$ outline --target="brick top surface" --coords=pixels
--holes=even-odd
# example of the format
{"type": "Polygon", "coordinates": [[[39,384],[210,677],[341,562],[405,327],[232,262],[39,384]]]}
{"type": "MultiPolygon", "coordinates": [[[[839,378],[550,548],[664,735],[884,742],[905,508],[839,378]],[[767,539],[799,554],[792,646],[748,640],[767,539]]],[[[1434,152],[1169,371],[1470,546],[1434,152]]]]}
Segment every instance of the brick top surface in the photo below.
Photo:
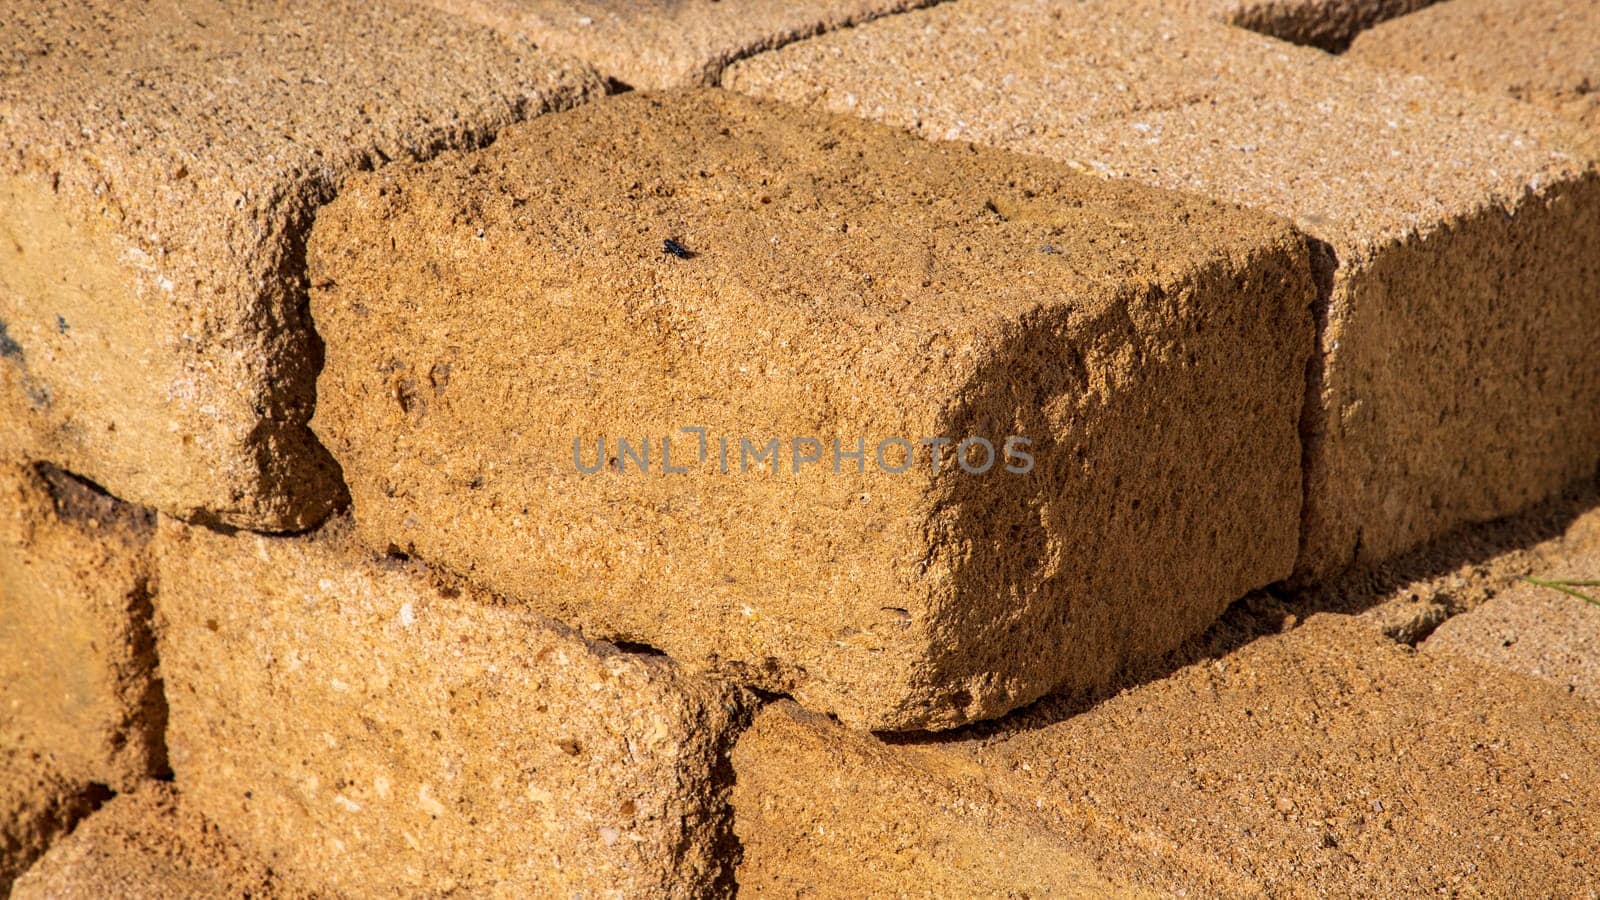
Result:
{"type": "Polygon", "coordinates": [[[636,88],[647,89],[714,84],[725,66],[734,60],[803,38],[886,14],[925,5],[933,0],[630,0],[428,0],[439,8],[512,33],[526,35],[541,47],[573,55],[594,64],[605,75],[636,88]]]}
{"type": "Polygon", "coordinates": [[[23,0],[9,6],[0,55],[0,171],[38,173],[141,240],[150,256],[187,251],[214,267],[219,246],[245,247],[260,241],[292,197],[333,177],[394,158],[416,157],[444,145],[467,143],[460,134],[515,120],[522,113],[572,102],[597,84],[583,68],[490,32],[407,6],[356,2],[95,2],[87,12],[81,4],[23,0]]]}
{"type": "MultiPolygon", "coordinates": [[[[1555,688],[1446,653],[1418,653],[1345,616],[1317,615],[1284,634],[1259,638],[1220,658],[1203,660],[1082,711],[1070,704],[1046,703],[970,735],[884,745],[779,703],[764,711],[736,750],[742,792],[789,777],[783,766],[823,769],[850,743],[863,749],[836,778],[793,779],[781,799],[790,817],[760,821],[813,852],[869,852],[882,838],[866,813],[826,816],[823,829],[789,829],[870,791],[884,807],[917,805],[923,815],[897,824],[897,846],[937,847],[935,836],[960,833],[959,823],[1005,824],[1002,806],[1034,823],[1020,846],[1000,827],[988,855],[958,858],[952,869],[1014,877],[1013,888],[1036,873],[1009,867],[1058,840],[1112,879],[1129,878],[1152,889],[1208,896],[1274,896],[1299,893],[1374,896],[1417,895],[1448,885],[1467,894],[1565,896],[1591,886],[1600,816],[1600,765],[1591,749],[1600,733],[1592,708],[1555,688]],[[794,722],[833,740],[796,740],[794,722]]],[[[764,845],[770,838],[748,823],[762,814],[753,805],[739,812],[745,845],[764,845]]],[[[765,849],[756,866],[781,867],[784,853],[765,849]]]]}
{"type": "Polygon", "coordinates": [[[1220,660],[1201,662],[1057,724],[1015,730],[974,751],[984,767],[1007,773],[1016,796],[1047,792],[1045,804],[1064,820],[1098,818],[1114,832],[1159,834],[1189,854],[1206,856],[1248,893],[1299,890],[1412,894],[1446,880],[1492,892],[1516,884],[1539,894],[1561,894],[1589,882],[1600,825],[1600,764],[1588,749],[1600,735],[1600,723],[1586,706],[1529,679],[1496,673],[1450,654],[1419,654],[1341,616],[1316,616],[1286,635],[1261,639],[1220,660]],[[1467,832],[1449,822],[1471,823],[1467,832]]]}
{"type": "MultiPolygon", "coordinates": [[[[622,305],[649,303],[653,294],[644,283],[623,292],[625,274],[640,269],[678,298],[715,297],[731,304],[726,286],[746,281],[787,302],[768,306],[765,329],[806,328],[812,341],[824,341],[818,323],[874,331],[872,356],[890,363],[890,348],[915,348],[932,333],[975,335],[984,323],[1037,306],[1042,297],[1070,296],[1088,312],[1120,305],[1124,286],[1172,279],[1220,257],[1247,254],[1286,233],[1272,217],[1213,201],[1083,176],[1062,166],[980,148],[919,141],[851,118],[818,116],[718,90],[625,95],[519,125],[477,154],[445,157],[428,164],[392,166],[363,178],[332,205],[311,244],[313,279],[335,283],[358,234],[387,236],[397,219],[416,229],[418,254],[453,256],[462,261],[512,242],[537,244],[523,270],[609,270],[608,283],[622,305]],[[677,263],[662,252],[662,239],[671,236],[695,254],[692,265],[677,263]]],[[[482,276],[464,265],[447,273],[468,285],[482,276]]],[[[329,302],[329,316],[346,312],[329,302]]]]}
{"type": "Polygon", "coordinates": [[[1488,202],[1504,202],[1589,164],[1594,158],[1584,135],[1535,111],[1433,88],[1224,25],[1108,3],[1056,4],[1034,0],[945,4],[816,38],[734,65],[723,82],[735,90],[887,122],[935,139],[966,140],[1054,158],[1105,175],[1117,175],[1269,209],[1344,248],[1427,229],[1488,202]]]}
{"type": "Polygon", "coordinates": [[[1359,36],[1349,49],[1352,59],[1423,76],[1430,81],[1490,93],[1502,93],[1544,106],[1594,129],[1600,129],[1600,4],[1583,0],[1453,0],[1382,25],[1359,36]]]}

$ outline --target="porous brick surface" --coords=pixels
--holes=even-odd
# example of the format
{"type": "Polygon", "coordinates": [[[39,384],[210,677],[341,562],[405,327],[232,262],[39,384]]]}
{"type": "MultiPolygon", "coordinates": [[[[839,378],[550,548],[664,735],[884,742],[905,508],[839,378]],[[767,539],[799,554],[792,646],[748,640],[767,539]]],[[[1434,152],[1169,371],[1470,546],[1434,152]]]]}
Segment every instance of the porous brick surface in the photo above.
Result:
{"type": "Polygon", "coordinates": [[[43,755],[55,770],[76,781],[104,783],[120,790],[164,769],[162,730],[164,713],[151,630],[152,567],[148,546],[154,531],[154,513],[115,500],[54,467],[25,464],[0,464],[0,746],[25,749],[43,755]]]}
{"type": "Polygon", "coordinates": [[[1593,472],[1600,455],[1600,383],[1591,360],[1600,320],[1593,312],[1600,259],[1590,248],[1600,228],[1600,187],[1593,139],[1580,129],[1510,101],[1456,93],[1209,22],[1105,3],[973,2],[962,0],[802,42],[737,64],[723,79],[732,89],[813,108],[870,117],[937,139],[968,140],[1058,159],[1086,170],[1251,205],[1286,216],[1318,241],[1324,286],[1318,359],[1309,376],[1304,432],[1307,491],[1300,575],[1309,579],[1357,562],[1373,563],[1457,527],[1514,512],[1593,472]]]}
{"type": "Polygon", "coordinates": [[[1600,762],[1592,752],[1600,730],[1594,708],[1546,684],[1452,656],[1403,648],[1347,617],[1315,616],[1299,627],[1129,691],[1078,715],[1060,719],[1048,704],[992,727],[991,733],[892,746],[781,704],[764,710],[736,748],[738,832],[744,848],[741,883],[771,886],[784,896],[860,883],[871,894],[876,874],[859,859],[884,859],[909,871],[932,870],[948,884],[995,886],[990,895],[1047,896],[1053,878],[1091,865],[1106,879],[1127,879],[1147,889],[1199,896],[1331,895],[1380,897],[1448,892],[1485,895],[1582,895],[1593,886],[1600,859],[1600,762]],[[1072,861],[1047,870],[1010,864],[1058,849],[1072,861]],[[964,841],[986,830],[996,837],[989,853],[966,852],[964,841]],[[916,811],[886,828],[883,810],[892,806],[916,811]],[[989,822],[1029,822],[1033,825],[991,828],[989,822]]]}
{"type": "Polygon", "coordinates": [[[9,894],[14,881],[57,840],[70,831],[77,822],[94,809],[96,796],[85,784],[63,777],[39,754],[0,745],[0,893],[9,894]]]}
{"type": "Polygon", "coordinates": [[[118,796],[78,825],[70,835],[59,840],[14,885],[11,900],[105,900],[109,898],[137,898],[147,900],[271,900],[312,895],[284,887],[266,866],[248,857],[164,783],[150,781],[133,793],[118,796]]]}
{"type": "Polygon", "coordinates": [[[515,35],[526,36],[543,49],[568,54],[591,63],[604,75],[633,88],[652,89],[714,84],[729,62],[799,39],[932,2],[928,0],[642,0],[426,0],[435,7],[515,35]]]}
{"type": "Polygon", "coordinates": [[[729,830],[727,750],[743,715],[741,693],[686,676],[667,659],[595,644],[520,607],[500,605],[474,588],[437,582],[413,564],[372,556],[351,543],[339,521],[308,538],[233,537],[162,519],[158,539],[162,663],[171,712],[168,738],[173,769],[186,801],[285,878],[310,887],[360,895],[583,896],[708,896],[725,890],[729,830]]]}
{"type": "Polygon", "coordinates": [[[17,0],[8,4],[0,45],[0,447],[50,460],[92,479],[120,497],[172,513],[264,529],[300,529],[316,522],[343,496],[335,468],[307,430],[319,351],[305,316],[303,237],[316,208],[354,170],[484,142],[503,124],[571,103],[599,89],[598,75],[485,29],[404,4],[190,0],[141,3],[17,0]]]}
{"type": "Polygon", "coordinates": [[[1344,50],[1361,31],[1384,21],[1427,6],[1436,0],[1135,0],[1175,12],[1203,15],[1219,21],[1299,44],[1308,45],[1331,51],[1344,50]]]}
{"type": "Polygon", "coordinates": [[[1584,544],[1539,566],[1534,572],[1509,584],[1481,605],[1445,620],[1421,646],[1425,649],[1452,652],[1544,680],[1595,703],[1600,703],[1600,605],[1557,589],[1548,583],[1587,582],[1591,584],[1562,585],[1586,597],[1600,598],[1600,531],[1590,525],[1584,544]],[[1548,584],[1535,584],[1528,577],[1548,584]]]}
{"type": "Polygon", "coordinates": [[[1295,592],[1289,600],[1300,611],[1313,609],[1353,614],[1397,641],[1416,646],[1450,618],[1472,612],[1529,577],[1563,577],[1587,579],[1573,561],[1593,557],[1600,544],[1600,481],[1600,476],[1577,484],[1553,498],[1516,515],[1485,524],[1466,527],[1370,569],[1358,569],[1295,592]]]}
{"type": "Polygon", "coordinates": [[[1218,204],[1077,175],[1059,166],[977,148],[930,143],[880,127],[707,91],[616,97],[511,129],[481,154],[389,169],[362,180],[321,214],[310,246],[314,318],[329,347],[314,427],[344,467],[362,536],[373,546],[414,552],[604,638],[648,643],[690,665],[784,692],[859,725],[882,728],[943,726],[1000,714],[1059,686],[1102,683],[1125,659],[1159,653],[1203,627],[1233,598],[1289,572],[1300,496],[1296,423],[1311,332],[1312,283],[1302,240],[1271,218],[1218,204]],[[1033,466],[1003,453],[1009,435],[1028,439],[1033,466]],[[622,437],[654,454],[649,473],[618,447],[622,437]],[[776,440],[776,461],[746,455],[776,440]],[[662,252],[666,238],[687,248],[685,258],[662,252]]]}
{"type": "Polygon", "coordinates": [[[1488,93],[1504,94],[1542,106],[1593,129],[1600,130],[1600,4],[1567,0],[1453,0],[1398,19],[1364,34],[1350,47],[1349,58],[1375,66],[1394,68],[1435,82],[1488,93]]]}
{"type": "Polygon", "coordinates": [[[981,766],[949,755],[890,745],[786,701],[762,712],[734,750],[738,779],[734,796],[744,861],[737,874],[741,893],[758,897],[1124,897],[1156,894],[1103,872],[1086,847],[1049,833],[1047,819],[996,792],[981,766]]]}

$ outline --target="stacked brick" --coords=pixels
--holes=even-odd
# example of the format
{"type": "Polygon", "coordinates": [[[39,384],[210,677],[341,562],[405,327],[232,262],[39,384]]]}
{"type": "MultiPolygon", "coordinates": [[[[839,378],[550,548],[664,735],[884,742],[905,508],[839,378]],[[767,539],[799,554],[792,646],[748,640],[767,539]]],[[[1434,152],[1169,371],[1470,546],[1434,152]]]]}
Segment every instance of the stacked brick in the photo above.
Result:
{"type": "MultiPolygon", "coordinates": [[[[1587,11],[1531,3],[1528,26],[1503,3],[1334,0],[623,2],[553,0],[20,2],[0,39],[0,893],[29,897],[592,896],[1074,896],[1582,892],[1598,878],[1600,607],[1524,582],[1405,646],[1353,615],[1284,616],[1270,635],[1232,642],[1217,620],[1235,600],[1352,572],[1594,480],[1599,462],[1600,152],[1585,99],[1598,38],[1587,11]],[[1486,48],[1476,23],[1503,21],[1511,39],[1486,48]]],[[[1581,578],[1600,556],[1575,537],[1534,576],[1581,578]]]]}
{"type": "Polygon", "coordinates": [[[1600,326],[1594,307],[1600,264],[1590,238],[1600,226],[1600,154],[1590,134],[1524,105],[1448,91],[1202,21],[1127,10],[1120,4],[1005,1],[945,4],[792,46],[733,66],[723,82],[735,90],[895,124],[932,139],[970,141],[1057,159],[1087,171],[1255,206],[1288,217],[1312,239],[1319,271],[1318,352],[1309,373],[1303,429],[1306,491],[1298,574],[1304,580],[1326,576],[1352,563],[1374,563],[1464,525],[1514,513],[1595,472],[1600,451],[1600,380],[1591,361],[1600,326]]]}
{"type": "Polygon", "coordinates": [[[385,886],[397,891],[495,888],[524,894],[602,891],[695,896],[724,889],[730,872],[727,746],[747,712],[738,689],[693,679],[659,656],[602,646],[472,589],[430,588],[426,576],[355,548],[334,549],[340,528],[276,542],[231,530],[298,531],[317,525],[346,499],[336,466],[308,429],[321,350],[307,315],[304,247],[314,214],[357,171],[484,145],[508,124],[600,96],[604,79],[583,64],[458,18],[401,4],[180,2],[74,5],[32,0],[9,7],[0,58],[0,246],[0,647],[0,747],[4,752],[1,873],[7,886],[54,842],[19,896],[277,894],[385,886]],[[348,868],[350,851],[371,855],[368,870],[348,868]],[[341,668],[358,659],[385,673],[341,668]]]}
{"type": "Polygon", "coordinates": [[[863,728],[943,728],[1001,714],[1063,685],[1104,684],[1120,659],[1168,651],[1244,593],[1290,574],[1299,501],[1297,421],[1311,336],[1312,271],[1304,246],[1281,222],[1224,206],[1081,176],[1057,165],[936,144],[889,130],[705,91],[619,97],[508,129],[483,153],[424,166],[393,166],[353,187],[324,211],[309,247],[314,313],[329,352],[314,426],[342,466],[363,538],[443,565],[593,634],[652,645],[699,669],[783,692],[863,728]],[[657,455],[587,474],[574,465],[575,441],[589,466],[624,438],[657,455]],[[996,460],[1013,437],[1028,441],[1037,465],[996,460]],[[752,463],[745,445],[773,441],[776,457],[752,463]],[[661,252],[663,238],[694,248],[692,260],[661,252]],[[704,454],[686,427],[708,429],[704,454]],[[1164,590],[1158,610],[1139,602],[1164,590]]]}
{"type": "Polygon", "coordinates": [[[150,513],[107,497],[49,465],[0,464],[0,891],[112,790],[124,790],[165,771],[164,708],[156,672],[149,545],[155,525],[150,513]]]}
{"type": "Polygon", "coordinates": [[[1600,703],[1600,603],[1595,600],[1600,584],[1593,574],[1600,569],[1600,555],[1590,552],[1563,560],[1561,566],[1542,572],[1532,581],[1523,580],[1475,609],[1443,621],[1420,646],[1425,650],[1454,653],[1550,682],[1567,692],[1600,703]]]}
{"type": "Polygon", "coordinates": [[[440,582],[423,569],[354,547],[338,523],[309,538],[226,535],[167,521],[159,539],[163,627],[161,653],[172,719],[168,731],[173,767],[188,799],[274,869],[339,893],[560,895],[702,896],[714,891],[724,874],[715,851],[733,842],[727,806],[727,746],[745,712],[738,690],[693,679],[667,660],[593,643],[519,606],[503,607],[471,586],[440,582]]]}
{"type": "Polygon", "coordinates": [[[1600,700],[1600,543],[1600,510],[1590,509],[1569,520],[1560,520],[1557,534],[1531,547],[1518,547],[1406,591],[1418,599],[1444,608],[1447,614],[1416,643],[1423,651],[1451,653],[1548,682],[1566,692],[1593,702],[1600,700]],[[1455,586],[1464,583],[1487,583],[1489,589],[1476,596],[1455,586]]]}
{"type": "Polygon", "coordinates": [[[95,808],[106,795],[61,775],[44,755],[8,746],[0,750],[0,891],[9,891],[18,877],[24,874],[33,863],[95,808]]]}
{"type": "Polygon", "coordinates": [[[303,246],[313,213],[351,173],[391,159],[417,158],[486,142],[508,122],[573,103],[599,91],[599,78],[577,65],[440,16],[380,4],[269,2],[65,3],[25,0],[8,4],[0,91],[0,201],[7,237],[0,250],[0,440],[92,480],[118,497],[174,515],[266,530],[297,530],[317,523],[341,498],[337,469],[308,430],[319,353],[305,307],[303,246]]]}

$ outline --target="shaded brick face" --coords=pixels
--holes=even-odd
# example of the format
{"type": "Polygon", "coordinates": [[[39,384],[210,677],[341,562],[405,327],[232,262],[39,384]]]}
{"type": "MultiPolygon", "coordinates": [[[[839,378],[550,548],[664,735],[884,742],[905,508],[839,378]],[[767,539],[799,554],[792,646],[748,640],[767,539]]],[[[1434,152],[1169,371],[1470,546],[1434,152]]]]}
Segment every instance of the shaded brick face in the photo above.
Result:
{"type": "Polygon", "coordinates": [[[12,464],[0,467],[0,745],[38,753],[60,774],[79,783],[100,783],[123,789],[164,770],[163,711],[151,626],[152,600],[150,542],[154,529],[153,513],[113,499],[52,467],[12,464]]]}
{"type": "Polygon", "coordinates": [[[1203,15],[1214,20],[1298,44],[1308,45],[1332,52],[1341,52],[1364,30],[1382,22],[1430,5],[1437,0],[1144,0],[1149,6],[1167,11],[1203,15]]]}

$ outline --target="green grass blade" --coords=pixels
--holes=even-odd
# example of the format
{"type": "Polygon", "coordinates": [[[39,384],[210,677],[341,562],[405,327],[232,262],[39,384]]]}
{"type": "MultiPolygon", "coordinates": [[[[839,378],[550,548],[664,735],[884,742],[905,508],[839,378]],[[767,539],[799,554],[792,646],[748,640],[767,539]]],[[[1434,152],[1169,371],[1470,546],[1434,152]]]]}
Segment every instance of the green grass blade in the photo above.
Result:
{"type": "Polygon", "coordinates": [[[1600,608],[1600,599],[1574,589],[1578,587],[1593,587],[1600,586],[1600,581],[1592,580],[1546,580],[1524,577],[1522,580],[1535,585],[1558,591],[1596,606],[1600,608]]]}

